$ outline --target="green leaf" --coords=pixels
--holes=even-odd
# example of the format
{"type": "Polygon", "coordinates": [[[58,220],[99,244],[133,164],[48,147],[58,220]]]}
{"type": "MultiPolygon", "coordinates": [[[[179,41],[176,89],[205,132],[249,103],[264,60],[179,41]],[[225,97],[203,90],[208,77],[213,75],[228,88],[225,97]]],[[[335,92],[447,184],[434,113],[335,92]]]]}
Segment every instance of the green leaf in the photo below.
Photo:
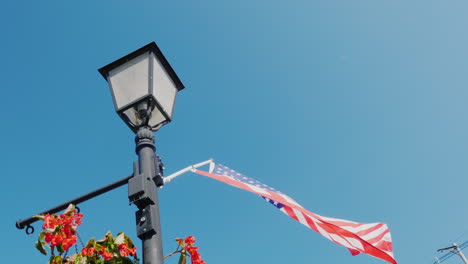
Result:
{"type": "MultiPolygon", "coordinates": [[[[76,264],[78,264],[83,260],[83,256],[80,254],[74,254],[75,258],[74,260],[76,264]]],[[[84,258],[86,258],[85,256],[84,258]]]]}
{"type": "Polygon", "coordinates": [[[41,232],[39,235],[38,241],[39,241],[43,240],[45,236],[45,232],[41,232]]]}
{"type": "Polygon", "coordinates": [[[109,230],[106,235],[106,238],[109,243],[114,243],[114,239],[111,232],[109,230]]]}
{"type": "Polygon", "coordinates": [[[182,253],[180,256],[178,264],[186,264],[186,255],[182,253]]]}
{"type": "Polygon", "coordinates": [[[42,241],[38,240],[35,245],[35,248],[39,251],[44,255],[47,255],[47,252],[44,247],[45,243],[46,242],[40,242],[42,241]]]}
{"type": "Polygon", "coordinates": [[[54,263],[54,262],[58,264],[62,264],[63,262],[63,260],[61,256],[59,255],[57,256],[55,256],[51,257],[49,263],[54,263]]]}
{"type": "Polygon", "coordinates": [[[102,245],[101,245],[97,243],[94,245],[95,250],[98,252],[102,249],[102,245]]]}
{"type": "Polygon", "coordinates": [[[91,238],[88,242],[85,247],[88,247],[86,248],[91,247],[95,247],[95,242],[94,238],[91,238]]]}
{"type": "Polygon", "coordinates": [[[135,246],[132,240],[126,235],[125,236],[125,241],[129,248],[131,248],[135,247],[135,246]]]}
{"type": "Polygon", "coordinates": [[[64,253],[64,250],[62,244],[58,244],[57,246],[57,250],[61,253],[64,253]]]}
{"type": "Polygon", "coordinates": [[[104,263],[107,264],[115,264],[119,263],[117,259],[116,258],[112,258],[108,260],[104,260],[104,263]]]}
{"type": "Polygon", "coordinates": [[[134,262],[129,258],[125,257],[122,259],[122,263],[125,264],[133,264],[134,262]]]}

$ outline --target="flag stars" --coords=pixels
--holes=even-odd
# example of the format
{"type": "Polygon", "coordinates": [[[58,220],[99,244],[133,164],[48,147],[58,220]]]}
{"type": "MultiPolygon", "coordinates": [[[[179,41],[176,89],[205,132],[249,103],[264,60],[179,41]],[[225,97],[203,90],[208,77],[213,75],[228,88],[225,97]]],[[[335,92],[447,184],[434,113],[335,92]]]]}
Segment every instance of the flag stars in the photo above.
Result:
{"type": "Polygon", "coordinates": [[[214,170],[213,170],[216,174],[231,178],[242,183],[252,185],[263,189],[281,194],[282,193],[254,179],[248,177],[223,165],[216,164],[214,170]]]}

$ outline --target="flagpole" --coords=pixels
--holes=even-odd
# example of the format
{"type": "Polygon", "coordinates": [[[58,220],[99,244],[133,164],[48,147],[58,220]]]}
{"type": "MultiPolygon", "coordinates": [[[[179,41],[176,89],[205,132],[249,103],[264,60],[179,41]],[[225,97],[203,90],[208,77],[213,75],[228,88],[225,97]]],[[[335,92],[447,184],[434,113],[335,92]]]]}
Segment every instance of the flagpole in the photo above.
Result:
{"type": "Polygon", "coordinates": [[[209,164],[213,162],[213,159],[209,159],[209,160],[202,162],[198,163],[194,165],[189,166],[170,175],[166,177],[164,177],[164,184],[166,184],[170,182],[175,178],[187,172],[205,165],[209,164]]]}

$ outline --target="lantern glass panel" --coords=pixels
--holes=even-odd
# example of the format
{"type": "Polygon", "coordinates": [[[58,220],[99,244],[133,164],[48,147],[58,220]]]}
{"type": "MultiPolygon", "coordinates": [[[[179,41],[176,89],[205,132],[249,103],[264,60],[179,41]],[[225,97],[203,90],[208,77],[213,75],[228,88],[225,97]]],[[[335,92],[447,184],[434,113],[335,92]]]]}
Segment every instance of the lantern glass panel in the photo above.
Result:
{"type": "Polygon", "coordinates": [[[156,106],[151,112],[151,117],[148,122],[148,125],[154,129],[156,130],[160,128],[160,127],[168,122],[168,121],[156,106]]]}
{"type": "Polygon", "coordinates": [[[174,83],[161,63],[156,57],[157,56],[152,56],[153,64],[153,95],[162,109],[167,115],[170,121],[172,117],[175,101],[176,94],[178,90],[177,89],[174,83]]]}
{"type": "Polygon", "coordinates": [[[149,53],[147,52],[130,61],[129,61],[110,71],[108,75],[108,80],[113,94],[115,105],[117,111],[147,95],[149,91],[148,83],[149,77],[149,53]]]}
{"type": "MultiPolygon", "coordinates": [[[[123,111],[121,115],[125,116],[126,118],[122,117],[125,119],[123,120],[128,119],[130,125],[137,127],[141,124],[142,121],[138,118],[138,114],[135,108],[133,107],[132,107],[128,109],[124,111],[123,111]]],[[[127,124],[127,121],[126,122],[127,124]]]]}

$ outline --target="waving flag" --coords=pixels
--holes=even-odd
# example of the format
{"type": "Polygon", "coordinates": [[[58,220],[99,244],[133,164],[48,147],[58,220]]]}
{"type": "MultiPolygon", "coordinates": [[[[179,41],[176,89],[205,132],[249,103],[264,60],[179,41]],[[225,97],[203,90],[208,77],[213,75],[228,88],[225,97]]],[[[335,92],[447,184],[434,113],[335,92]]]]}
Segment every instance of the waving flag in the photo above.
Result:
{"type": "Polygon", "coordinates": [[[330,240],[349,249],[352,255],[363,253],[382,259],[391,263],[396,264],[393,254],[391,237],[389,229],[385,223],[358,223],[346,220],[339,219],[321,216],[313,213],[305,209],[290,197],[260,182],[239,173],[227,167],[220,164],[211,163],[209,172],[201,171],[191,167],[193,172],[203,175],[228,184],[259,195],[287,215],[330,240]]]}

